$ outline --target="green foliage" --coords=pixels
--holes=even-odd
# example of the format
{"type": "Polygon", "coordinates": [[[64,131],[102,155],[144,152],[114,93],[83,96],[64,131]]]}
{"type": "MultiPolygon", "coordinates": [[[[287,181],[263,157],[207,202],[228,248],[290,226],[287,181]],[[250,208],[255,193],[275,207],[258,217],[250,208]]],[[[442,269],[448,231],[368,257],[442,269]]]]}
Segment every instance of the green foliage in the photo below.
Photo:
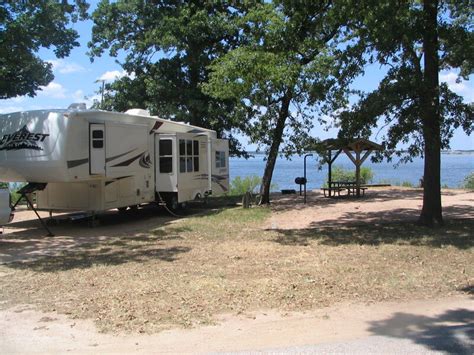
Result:
{"type": "Polygon", "coordinates": [[[219,136],[230,140],[231,154],[244,155],[242,146],[234,136],[231,130],[246,124],[239,117],[239,110],[235,108],[236,102],[231,99],[216,99],[204,92],[200,85],[208,79],[209,67],[213,60],[235,47],[239,34],[238,21],[246,5],[228,1],[177,2],[173,0],[167,0],[158,2],[120,0],[112,2],[101,0],[92,16],[94,22],[92,39],[89,45],[91,58],[101,56],[104,51],[108,51],[111,56],[118,56],[121,52],[127,54],[121,66],[129,75],[106,85],[103,109],[122,111],[135,107],[148,108],[150,112],[163,118],[186,122],[195,125],[216,130],[219,136]],[[166,54],[160,58],[156,58],[159,52],[166,54]]]}
{"type": "Polygon", "coordinates": [[[474,190],[474,172],[472,173],[471,173],[467,176],[466,176],[464,180],[464,184],[463,187],[467,189],[474,190]]]}
{"type": "Polygon", "coordinates": [[[240,176],[235,177],[231,182],[230,191],[230,195],[244,195],[247,191],[253,193],[257,193],[261,183],[261,178],[257,176],[253,175],[252,176],[248,176],[242,179],[240,176]]]}
{"type": "Polygon", "coordinates": [[[363,184],[368,184],[372,182],[374,177],[374,174],[371,168],[367,167],[361,167],[360,172],[360,177],[363,184]]]}
{"type": "MultiPolygon", "coordinates": [[[[332,169],[332,181],[355,181],[356,177],[355,176],[355,170],[347,169],[340,166],[333,166],[332,169]]],[[[374,173],[370,167],[361,167],[360,174],[361,184],[368,184],[373,181],[374,173]]],[[[327,187],[327,180],[325,185],[327,187]]]]}
{"type": "Polygon", "coordinates": [[[414,187],[413,183],[412,183],[408,181],[403,181],[401,184],[401,186],[406,187],[412,187],[410,188],[414,187]]]}
{"type": "Polygon", "coordinates": [[[257,145],[268,154],[261,187],[262,203],[269,203],[269,197],[272,175],[279,152],[287,156],[305,151],[312,140],[309,133],[315,122],[314,117],[325,117],[314,112],[321,109],[321,101],[334,101],[341,105],[346,103],[341,92],[347,89],[347,82],[351,76],[351,71],[335,67],[335,59],[340,52],[337,48],[338,40],[342,35],[346,12],[344,7],[345,1],[323,2],[307,2],[302,6],[296,2],[266,2],[258,3],[246,11],[241,21],[240,45],[212,62],[210,78],[203,86],[205,92],[220,100],[231,100],[238,103],[237,112],[244,112],[245,116],[238,117],[244,124],[239,127],[242,132],[250,138],[250,142],[257,145]]]}
{"type": "Polygon", "coordinates": [[[372,130],[383,124],[387,133],[381,137],[385,151],[378,153],[378,160],[384,155],[390,160],[394,153],[403,157],[402,161],[409,161],[413,156],[424,155],[425,141],[422,130],[430,124],[436,124],[439,118],[440,133],[432,132],[433,142],[428,142],[427,147],[436,146],[435,142],[440,138],[440,148],[447,148],[454,129],[460,127],[469,135],[473,129],[473,106],[464,102],[462,98],[450,90],[444,82],[439,85],[431,83],[438,80],[438,71],[426,73],[425,68],[427,59],[439,64],[439,70],[459,69],[460,75],[466,79],[472,72],[474,65],[474,57],[470,54],[474,49],[474,35],[472,31],[473,15],[467,1],[439,1],[439,11],[434,30],[439,37],[439,45],[430,59],[425,54],[427,36],[433,34],[433,30],[426,22],[427,10],[417,1],[407,1],[402,3],[390,1],[364,0],[359,3],[357,16],[362,21],[352,28],[358,35],[358,44],[345,64],[355,61],[368,64],[378,62],[387,68],[387,72],[376,90],[369,93],[361,93],[361,99],[351,110],[340,113],[341,129],[340,135],[346,137],[369,136],[372,130]],[[439,117],[424,118],[430,108],[430,103],[439,101],[439,117]],[[398,143],[410,143],[404,154],[396,150],[398,143]],[[435,93],[426,89],[433,84],[435,93]]]}
{"type": "Polygon", "coordinates": [[[35,54],[42,48],[49,48],[53,46],[56,57],[61,58],[68,56],[73,47],[79,46],[77,32],[67,25],[86,18],[88,5],[84,0],[75,0],[72,5],[65,1],[19,1],[11,0],[2,2],[0,9],[0,75],[1,79],[0,86],[0,99],[5,99],[22,95],[27,95],[33,97],[40,86],[45,86],[54,79],[51,64],[42,60],[35,54]]]}
{"type": "Polygon", "coordinates": [[[399,1],[360,0],[357,5],[356,16],[360,21],[349,27],[357,37],[355,49],[344,62],[356,62],[359,71],[364,72],[364,64],[377,62],[387,70],[376,91],[360,94],[360,101],[347,110],[339,112],[340,138],[368,137],[373,129],[383,126],[385,134],[381,137],[385,150],[378,153],[376,159],[381,160],[384,155],[390,160],[394,153],[402,157],[401,161],[410,161],[415,156],[423,156],[425,167],[423,205],[419,221],[423,225],[432,226],[435,221],[443,225],[440,187],[440,150],[448,147],[455,128],[462,127],[469,136],[474,128],[474,105],[463,102],[463,98],[451,91],[446,83],[439,83],[440,70],[453,70],[466,80],[474,70],[474,34],[472,27],[474,17],[469,0],[455,1],[451,0],[399,1]],[[406,153],[396,151],[399,144],[407,145],[406,153]]]}

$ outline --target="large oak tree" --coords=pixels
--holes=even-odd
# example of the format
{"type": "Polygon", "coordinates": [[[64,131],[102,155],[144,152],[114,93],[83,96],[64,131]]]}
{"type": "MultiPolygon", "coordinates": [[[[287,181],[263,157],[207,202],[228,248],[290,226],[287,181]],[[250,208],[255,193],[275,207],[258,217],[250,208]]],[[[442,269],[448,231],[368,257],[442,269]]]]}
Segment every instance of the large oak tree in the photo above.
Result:
{"type": "Polygon", "coordinates": [[[260,191],[262,205],[269,203],[271,182],[278,155],[282,152],[287,155],[302,152],[311,140],[309,132],[315,123],[314,116],[322,102],[344,103],[344,90],[354,71],[350,64],[337,69],[335,57],[340,50],[336,47],[351,12],[346,1],[329,1],[307,2],[302,6],[292,1],[279,1],[257,4],[250,9],[241,20],[240,34],[242,42],[239,47],[219,58],[211,65],[212,72],[208,83],[204,85],[207,92],[220,99],[232,99],[238,102],[242,110],[246,112],[246,124],[241,130],[250,138],[251,142],[263,147],[267,155],[260,191]]]}
{"type": "Polygon", "coordinates": [[[441,70],[456,69],[465,80],[472,73],[474,62],[473,14],[468,1],[461,0],[455,1],[422,0],[388,1],[364,0],[359,3],[356,26],[352,27],[358,41],[360,51],[356,52],[361,63],[379,63],[388,70],[376,90],[365,95],[351,110],[343,112],[339,117],[341,125],[340,137],[367,136],[382,124],[386,131],[384,138],[385,154],[389,159],[396,150],[398,144],[404,144],[406,150],[405,161],[419,155],[424,156],[424,182],[423,205],[419,220],[422,225],[433,225],[435,221],[443,224],[440,183],[440,154],[442,148],[448,148],[454,129],[462,127],[468,135],[473,131],[473,106],[451,91],[445,83],[439,84],[439,74],[441,70]]]}
{"type": "Polygon", "coordinates": [[[45,86],[54,79],[51,64],[41,59],[37,54],[40,48],[54,48],[54,54],[59,58],[63,58],[69,55],[71,49],[80,45],[77,41],[78,35],[70,24],[87,17],[87,3],[83,0],[75,0],[70,3],[66,1],[13,1],[3,1],[0,10],[0,99],[6,99],[18,96],[27,95],[33,97],[41,86],[45,86]]]}
{"type": "Polygon", "coordinates": [[[120,63],[128,75],[106,86],[103,108],[111,110],[123,111],[133,107],[148,108],[152,113],[164,118],[192,123],[191,124],[216,130],[220,137],[231,139],[231,151],[235,154],[243,153],[239,141],[234,138],[232,130],[244,124],[238,117],[238,111],[233,100],[224,100],[216,99],[202,91],[201,84],[207,80],[211,62],[235,46],[239,36],[239,30],[234,21],[240,17],[245,6],[233,1],[208,2],[204,1],[179,1],[169,0],[161,1],[121,0],[113,2],[102,0],[92,15],[94,23],[92,39],[89,45],[91,57],[100,56],[106,51],[113,56],[125,55],[120,63]]]}

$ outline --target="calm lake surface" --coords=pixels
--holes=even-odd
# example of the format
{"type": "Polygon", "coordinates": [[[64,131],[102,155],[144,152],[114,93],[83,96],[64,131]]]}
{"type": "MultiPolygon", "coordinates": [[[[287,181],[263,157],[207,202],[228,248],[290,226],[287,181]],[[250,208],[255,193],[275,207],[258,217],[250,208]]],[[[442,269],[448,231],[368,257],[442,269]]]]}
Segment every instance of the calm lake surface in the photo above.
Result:
{"type": "MultiPolygon", "coordinates": [[[[372,183],[383,183],[400,184],[407,181],[417,187],[423,174],[423,159],[417,158],[411,163],[404,164],[394,167],[396,160],[393,162],[372,163],[369,157],[363,165],[372,169],[374,176],[372,183]]],[[[454,188],[461,186],[465,177],[474,171],[474,153],[464,153],[460,154],[448,153],[443,153],[441,157],[441,184],[454,188]]],[[[272,183],[276,185],[273,190],[288,189],[296,189],[299,187],[294,182],[295,177],[303,176],[304,158],[299,156],[293,156],[290,161],[283,158],[278,159],[273,176],[272,183]]],[[[237,176],[243,177],[255,175],[262,177],[265,164],[264,155],[257,154],[247,160],[242,158],[230,158],[230,174],[231,180],[237,176]]],[[[307,169],[308,189],[315,189],[321,187],[327,178],[327,166],[323,166],[321,170],[318,169],[319,164],[315,156],[307,158],[307,169]]],[[[345,154],[341,153],[335,162],[333,166],[339,166],[348,169],[354,170],[354,165],[345,154]]]]}

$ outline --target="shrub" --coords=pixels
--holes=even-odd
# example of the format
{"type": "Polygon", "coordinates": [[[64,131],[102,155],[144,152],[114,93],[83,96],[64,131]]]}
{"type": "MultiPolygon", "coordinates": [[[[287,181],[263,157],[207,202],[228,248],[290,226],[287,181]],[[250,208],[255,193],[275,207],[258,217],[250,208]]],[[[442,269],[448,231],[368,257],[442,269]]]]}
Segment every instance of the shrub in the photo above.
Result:
{"type": "Polygon", "coordinates": [[[474,172],[471,173],[465,177],[464,182],[464,183],[463,187],[470,190],[474,190],[474,172]]]}
{"type": "MultiPolygon", "coordinates": [[[[332,181],[355,181],[356,177],[355,176],[355,169],[351,170],[345,169],[339,166],[335,166],[332,170],[332,181]]],[[[361,184],[366,184],[372,182],[374,175],[372,169],[368,167],[361,167],[360,174],[361,184]]],[[[327,187],[327,181],[326,184],[327,187]]]]}
{"type": "Polygon", "coordinates": [[[231,182],[230,191],[230,195],[243,195],[248,191],[252,193],[257,193],[261,183],[261,178],[255,175],[251,175],[253,176],[249,176],[242,178],[239,176],[235,177],[231,182]]]}
{"type": "MultiPolygon", "coordinates": [[[[371,168],[367,167],[362,167],[360,171],[361,183],[363,184],[367,184],[372,182],[373,180],[374,174],[371,168]]],[[[354,174],[354,179],[355,177],[355,172],[354,174]]]]}
{"type": "Polygon", "coordinates": [[[406,187],[414,187],[413,183],[412,183],[408,181],[403,181],[401,184],[401,186],[406,187]]]}

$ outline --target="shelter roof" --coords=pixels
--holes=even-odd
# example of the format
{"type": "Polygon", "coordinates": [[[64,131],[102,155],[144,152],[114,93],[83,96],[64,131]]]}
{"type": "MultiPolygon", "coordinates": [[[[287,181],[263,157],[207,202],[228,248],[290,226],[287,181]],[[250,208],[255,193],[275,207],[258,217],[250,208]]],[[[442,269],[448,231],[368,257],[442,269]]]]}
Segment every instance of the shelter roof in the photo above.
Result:
{"type": "Polygon", "coordinates": [[[327,150],[333,150],[346,149],[350,151],[378,150],[383,150],[383,146],[379,144],[364,138],[357,138],[355,139],[327,139],[321,142],[321,145],[327,150]]]}

